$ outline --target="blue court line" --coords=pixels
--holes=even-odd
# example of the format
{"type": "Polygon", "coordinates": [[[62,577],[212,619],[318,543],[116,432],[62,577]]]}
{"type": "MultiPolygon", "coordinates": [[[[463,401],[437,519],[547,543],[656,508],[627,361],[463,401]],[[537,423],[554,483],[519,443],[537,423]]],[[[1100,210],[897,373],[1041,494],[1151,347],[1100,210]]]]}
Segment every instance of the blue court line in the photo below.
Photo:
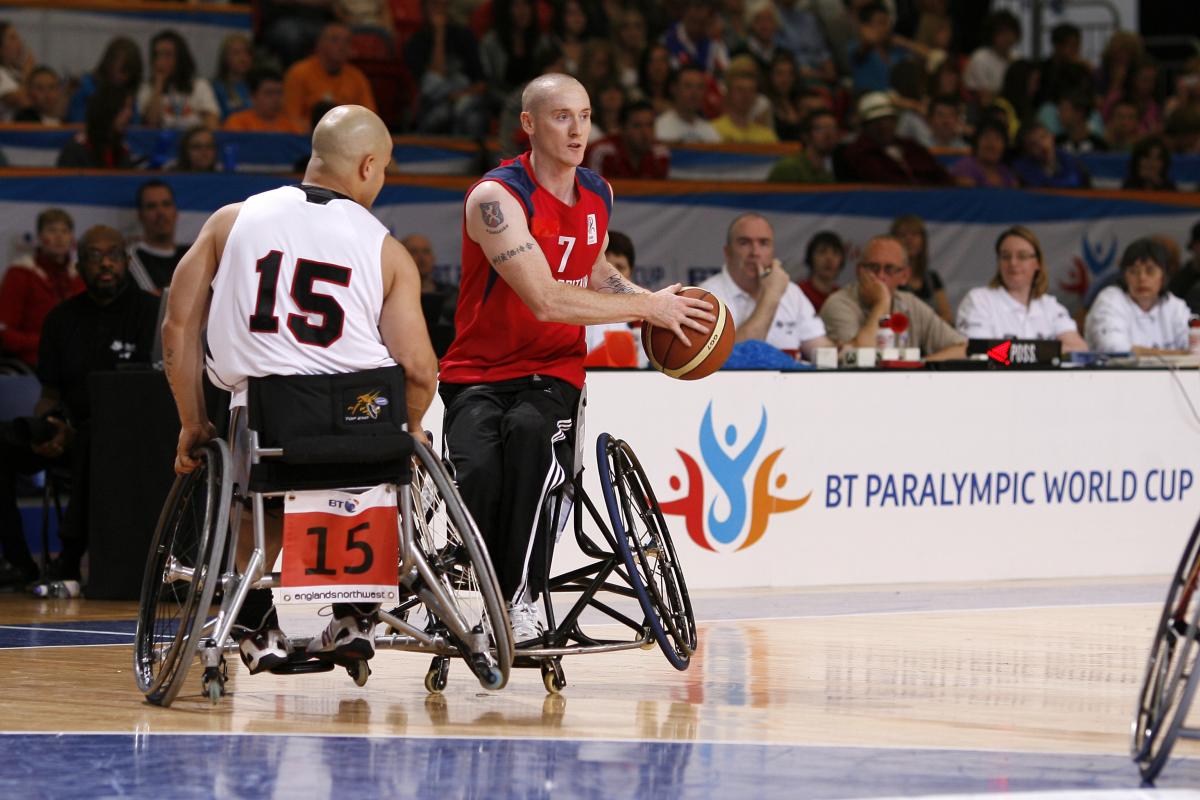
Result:
{"type": "Polygon", "coordinates": [[[63,621],[48,623],[10,624],[0,624],[0,649],[126,644],[132,643],[136,629],[136,620],[108,620],[104,621],[63,621]]]}
{"type": "MultiPolygon", "coordinates": [[[[106,795],[132,798],[254,796],[455,798],[633,798],[643,800],[735,797],[839,800],[887,795],[984,794],[1030,791],[1131,791],[1139,788],[1139,776],[1125,756],[851,747],[817,747],[710,742],[513,739],[411,738],[211,734],[201,742],[191,735],[5,734],[1,740],[6,758],[0,761],[0,797],[94,798],[100,786],[106,795]]],[[[1200,779],[1200,759],[1172,759],[1159,786],[1163,789],[1195,787],[1200,779]]]]}

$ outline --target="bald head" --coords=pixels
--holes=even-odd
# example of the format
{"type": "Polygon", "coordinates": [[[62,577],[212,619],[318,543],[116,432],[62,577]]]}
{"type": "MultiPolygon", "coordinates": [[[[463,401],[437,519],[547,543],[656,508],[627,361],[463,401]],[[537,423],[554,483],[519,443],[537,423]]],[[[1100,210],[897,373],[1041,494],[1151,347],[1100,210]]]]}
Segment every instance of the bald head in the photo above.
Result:
{"type": "Polygon", "coordinates": [[[582,84],[572,76],[561,73],[550,73],[538,77],[529,82],[522,93],[522,111],[531,114],[535,114],[545,106],[548,101],[560,99],[565,90],[576,89],[583,94],[586,103],[587,94],[582,84]]]}
{"type": "Polygon", "coordinates": [[[337,174],[355,170],[365,156],[390,152],[392,138],[382,120],[372,110],[356,105],[342,105],[332,109],[321,118],[314,130],[312,138],[312,159],[320,160],[322,171],[337,174]]]}

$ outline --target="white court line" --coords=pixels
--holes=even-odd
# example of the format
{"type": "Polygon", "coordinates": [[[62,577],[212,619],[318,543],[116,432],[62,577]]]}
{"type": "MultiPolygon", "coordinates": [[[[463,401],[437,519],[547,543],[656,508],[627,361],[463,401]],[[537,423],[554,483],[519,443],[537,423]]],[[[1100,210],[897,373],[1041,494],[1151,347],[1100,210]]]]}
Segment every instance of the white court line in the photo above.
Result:
{"type": "Polygon", "coordinates": [[[867,616],[886,616],[972,612],[995,612],[1033,610],[1049,610],[1078,608],[1150,606],[1161,609],[1162,604],[1158,602],[1113,602],[1111,603],[1077,603],[1046,605],[985,607],[979,608],[954,608],[922,609],[891,611],[858,611],[837,613],[766,616],[758,617],[733,617],[697,619],[697,623],[744,622],[761,622],[777,620],[828,619],[867,616]]]}
{"type": "Polygon", "coordinates": [[[24,649],[42,649],[65,648],[98,647],[126,647],[134,642],[110,642],[108,643],[70,644],[34,645],[26,645],[0,646],[0,652],[11,650],[24,649]]]}
{"type": "Polygon", "coordinates": [[[0,624],[0,630],[24,630],[89,634],[122,636],[133,637],[137,634],[133,632],[101,631],[96,630],[80,629],[53,628],[28,625],[18,625],[0,624]]]}

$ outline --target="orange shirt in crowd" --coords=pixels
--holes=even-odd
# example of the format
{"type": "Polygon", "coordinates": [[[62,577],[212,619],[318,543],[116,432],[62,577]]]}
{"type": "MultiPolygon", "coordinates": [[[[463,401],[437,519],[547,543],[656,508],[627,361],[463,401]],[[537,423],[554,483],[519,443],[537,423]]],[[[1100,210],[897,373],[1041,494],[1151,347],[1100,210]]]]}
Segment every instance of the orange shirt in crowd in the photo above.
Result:
{"type": "Polygon", "coordinates": [[[261,117],[252,109],[244,109],[229,116],[222,126],[224,130],[238,132],[267,132],[297,134],[302,134],[307,131],[300,127],[285,113],[281,113],[273,120],[266,120],[261,117]]]}
{"type": "Polygon", "coordinates": [[[346,64],[337,75],[328,75],[315,55],[294,63],[287,71],[284,80],[284,113],[305,130],[309,130],[311,113],[314,105],[323,100],[328,100],[336,105],[357,104],[375,111],[377,108],[369,82],[361,70],[351,64],[346,64]]]}

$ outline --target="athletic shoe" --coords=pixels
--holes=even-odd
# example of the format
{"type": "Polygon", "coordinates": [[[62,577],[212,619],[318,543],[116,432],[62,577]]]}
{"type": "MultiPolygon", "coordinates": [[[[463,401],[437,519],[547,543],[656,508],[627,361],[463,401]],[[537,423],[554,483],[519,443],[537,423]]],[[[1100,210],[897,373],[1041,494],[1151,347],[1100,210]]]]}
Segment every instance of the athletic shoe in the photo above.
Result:
{"type": "Polygon", "coordinates": [[[290,643],[284,633],[279,628],[271,627],[253,631],[247,631],[243,629],[239,632],[235,631],[234,636],[238,641],[240,657],[252,675],[271,670],[286,663],[290,649],[290,643]]]}
{"type": "Polygon", "coordinates": [[[308,643],[307,651],[310,655],[330,657],[340,661],[351,660],[364,660],[372,658],[374,654],[373,632],[376,622],[374,615],[351,614],[333,619],[319,637],[315,638],[308,643]]]}
{"type": "Polygon", "coordinates": [[[520,602],[509,604],[509,614],[513,635],[514,642],[519,643],[540,638],[544,631],[536,604],[520,602]]]}
{"type": "Polygon", "coordinates": [[[77,580],[69,579],[39,582],[32,585],[31,591],[34,596],[44,598],[76,598],[82,595],[81,583],[77,580]]]}

